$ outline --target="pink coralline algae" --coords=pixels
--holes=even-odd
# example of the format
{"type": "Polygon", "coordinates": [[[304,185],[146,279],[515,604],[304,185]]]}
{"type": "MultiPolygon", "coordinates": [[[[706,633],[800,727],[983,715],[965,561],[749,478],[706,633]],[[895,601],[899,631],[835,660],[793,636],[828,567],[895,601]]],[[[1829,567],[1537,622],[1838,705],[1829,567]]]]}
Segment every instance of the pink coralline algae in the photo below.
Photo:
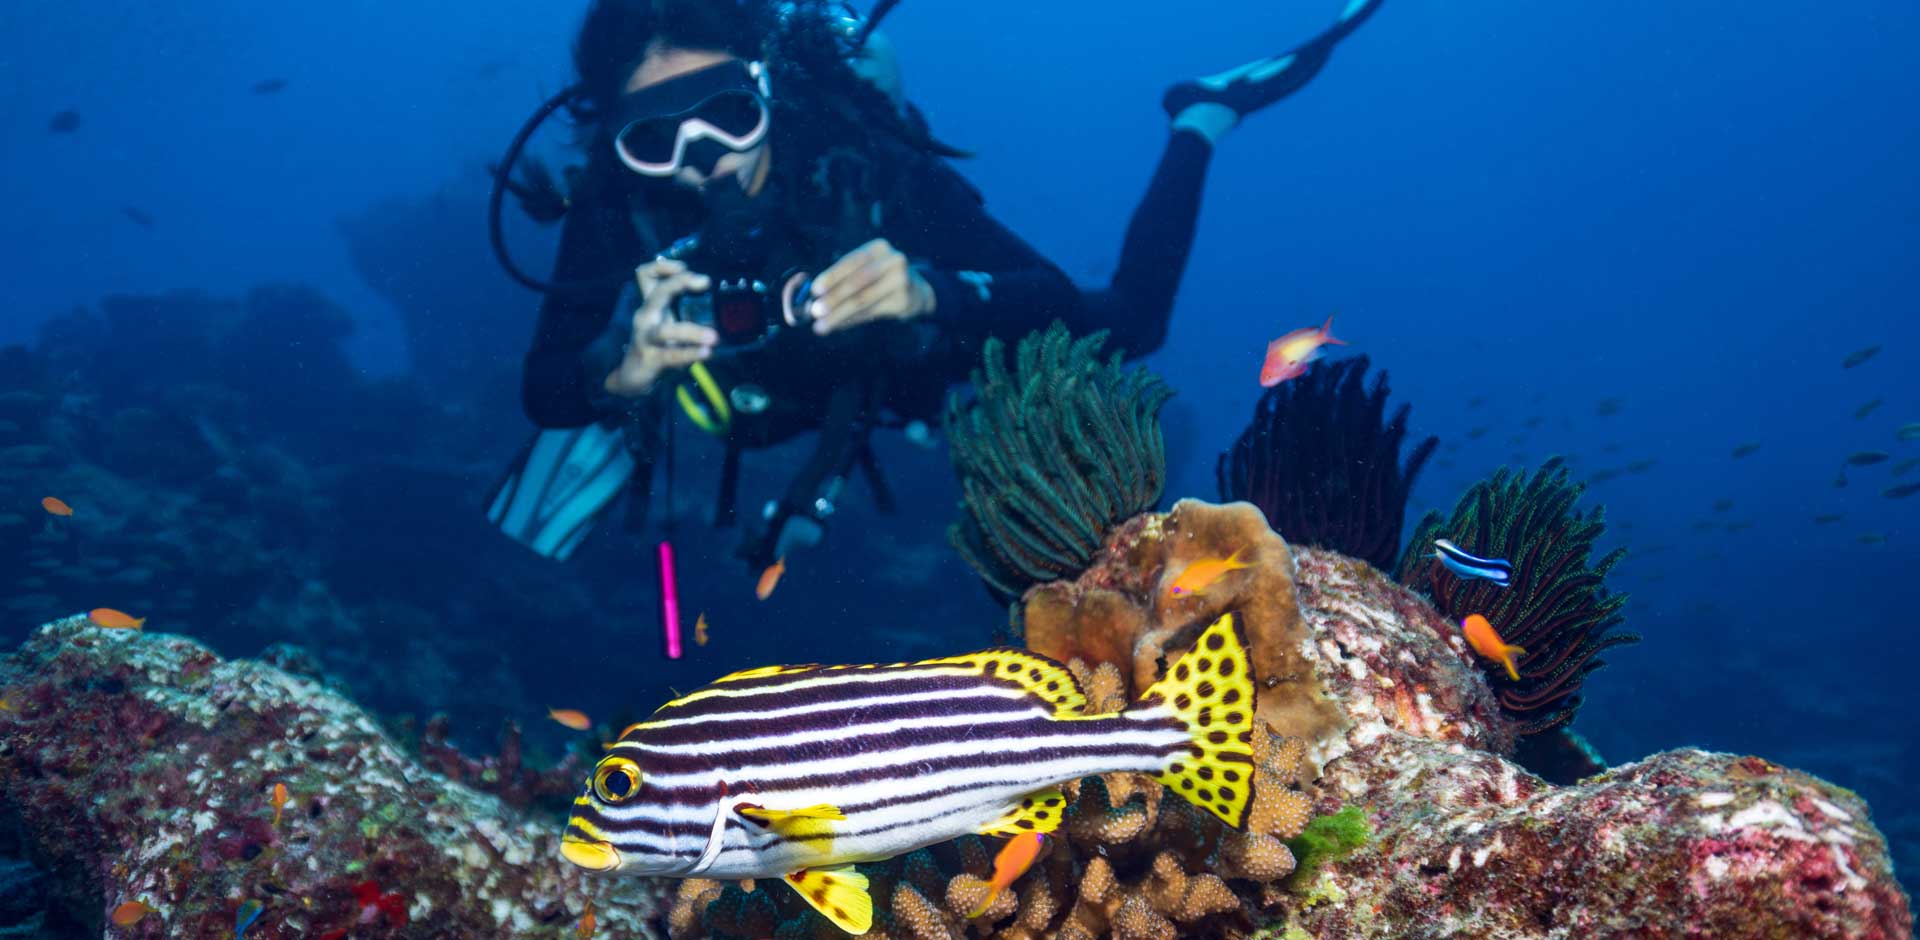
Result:
{"type": "Polygon", "coordinates": [[[265,909],[245,934],[251,940],[306,938],[449,940],[456,938],[573,938],[576,921],[591,898],[604,937],[652,938],[658,883],[593,878],[560,860],[558,820],[524,813],[498,798],[433,772],[394,743],[361,709],[315,682],[251,660],[226,661],[182,636],[93,629],[77,616],[43,627],[0,667],[0,800],[16,818],[33,856],[54,876],[64,918],[101,937],[110,911],[127,900],[142,900],[155,910],[135,925],[111,928],[113,938],[212,938],[233,936],[236,910],[251,900],[265,909]],[[270,795],[277,782],[290,793],[281,822],[273,826],[270,795]]]}

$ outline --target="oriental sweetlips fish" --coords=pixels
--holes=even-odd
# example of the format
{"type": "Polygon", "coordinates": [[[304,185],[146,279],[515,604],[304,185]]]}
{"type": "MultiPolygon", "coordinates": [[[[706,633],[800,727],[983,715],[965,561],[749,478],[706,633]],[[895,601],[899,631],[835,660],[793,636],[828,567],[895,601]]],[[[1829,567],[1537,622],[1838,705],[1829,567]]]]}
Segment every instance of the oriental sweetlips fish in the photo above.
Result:
{"type": "Polygon", "coordinates": [[[780,876],[823,916],[850,934],[866,933],[874,920],[866,877],[850,868],[970,834],[1006,837],[1052,832],[1062,824],[1065,802],[1059,783],[1119,770],[1155,774],[1169,789],[1241,830],[1250,810],[1254,690],[1244,634],[1235,613],[1214,621],[1130,709],[1107,714],[1087,714],[1085,694],[1067,668],[1026,650],[1002,648],[907,664],[771,666],[734,673],[661,707],[649,720],[627,729],[595,768],[564,832],[562,855],[580,867],[638,875],[738,879],[780,876]]]}

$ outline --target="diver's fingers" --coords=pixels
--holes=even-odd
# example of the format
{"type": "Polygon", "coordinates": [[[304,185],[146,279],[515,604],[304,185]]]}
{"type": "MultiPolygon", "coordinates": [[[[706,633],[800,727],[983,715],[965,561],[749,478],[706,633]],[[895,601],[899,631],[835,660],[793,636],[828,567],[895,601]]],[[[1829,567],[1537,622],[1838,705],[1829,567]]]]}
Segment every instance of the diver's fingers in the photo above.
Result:
{"type": "Polygon", "coordinates": [[[893,316],[906,312],[910,305],[909,283],[906,270],[902,268],[886,272],[877,280],[839,304],[830,307],[832,317],[821,321],[817,331],[824,333],[884,317],[893,316]]]}
{"type": "Polygon", "coordinates": [[[659,317],[672,302],[682,293],[690,291],[704,291],[711,285],[709,276],[680,271],[661,280],[643,299],[639,316],[659,317]]]}
{"type": "Polygon", "coordinates": [[[857,305],[856,299],[876,285],[885,283],[905,273],[906,261],[903,255],[894,253],[875,257],[840,281],[829,291],[821,296],[822,313],[830,315],[847,306],[857,305]]]}
{"type": "Polygon", "coordinates": [[[708,346],[665,347],[658,352],[659,362],[662,368],[683,368],[697,362],[708,359],[712,353],[712,348],[708,346]]]}
{"type": "Polygon", "coordinates": [[[686,270],[686,264],[673,258],[659,257],[652,261],[637,267],[635,271],[636,283],[643,297],[650,293],[661,280],[672,275],[686,270]]]}
{"type": "Polygon", "coordinates": [[[719,340],[717,332],[709,327],[687,321],[666,321],[657,325],[649,338],[649,342],[656,346],[667,347],[681,347],[714,346],[719,340]]]}
{"type": "Polygon", "coordinates": [[[884,238],[872,240],[844,256],[815,277],[811,290],[814,299],[826,298],[840,283],[870,262],[874,257],[893,250],[891,244],[884,238]]]}

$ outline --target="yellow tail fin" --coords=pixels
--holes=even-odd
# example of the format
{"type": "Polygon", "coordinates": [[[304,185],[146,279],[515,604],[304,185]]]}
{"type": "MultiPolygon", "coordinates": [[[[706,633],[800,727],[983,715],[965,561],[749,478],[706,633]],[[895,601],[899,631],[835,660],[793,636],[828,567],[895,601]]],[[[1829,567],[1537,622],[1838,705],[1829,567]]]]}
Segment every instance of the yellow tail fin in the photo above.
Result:
{"type": "Polygon", "coordinates": [[[1165,706],[1191,734],[1191,750],[1177,756],[1157,778],[1180,796],[1208,810],[1236,829],[1244,829],[1251,804],[1253,711],[1255,688],[1243,629],[1235,612],[1221,617],[1200,634],[1193,647],[1173,662],[1166,675],[1152,686],[1141,699],[1141,707],[1165,706]]]}

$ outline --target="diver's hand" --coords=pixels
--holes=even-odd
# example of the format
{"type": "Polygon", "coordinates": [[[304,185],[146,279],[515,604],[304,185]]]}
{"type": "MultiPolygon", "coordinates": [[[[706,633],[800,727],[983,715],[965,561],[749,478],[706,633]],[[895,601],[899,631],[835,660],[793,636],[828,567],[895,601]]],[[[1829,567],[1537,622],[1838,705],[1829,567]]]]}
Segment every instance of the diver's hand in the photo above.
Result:
{"type": "Polygon", "coordinates": [[[906,256],[884,239],[876,239],[840,259],[814,279],[811,289],[812,297],[807,309],[814,320],[814,331],[822,335],[870,321],[885,319],[907,319],[932,312],[935,305],[934,291],[925,278],[909,266],[906,256]]]}
{"type": "Polygon", "coordinates": [[[658,259],[640,267],[635,274],[643,302],[632,318],[632,332],[626,353],[618,367],[605,378],[604,386],[609,393],[628,398],[646,394],[665,370],[683,368],[710,357],[719,338],[716,332],[706,326],[668,319],[667,312],[680,294],[708,290],[711,278],[688,271],[683,263],[669,259],[658,259]]]}

